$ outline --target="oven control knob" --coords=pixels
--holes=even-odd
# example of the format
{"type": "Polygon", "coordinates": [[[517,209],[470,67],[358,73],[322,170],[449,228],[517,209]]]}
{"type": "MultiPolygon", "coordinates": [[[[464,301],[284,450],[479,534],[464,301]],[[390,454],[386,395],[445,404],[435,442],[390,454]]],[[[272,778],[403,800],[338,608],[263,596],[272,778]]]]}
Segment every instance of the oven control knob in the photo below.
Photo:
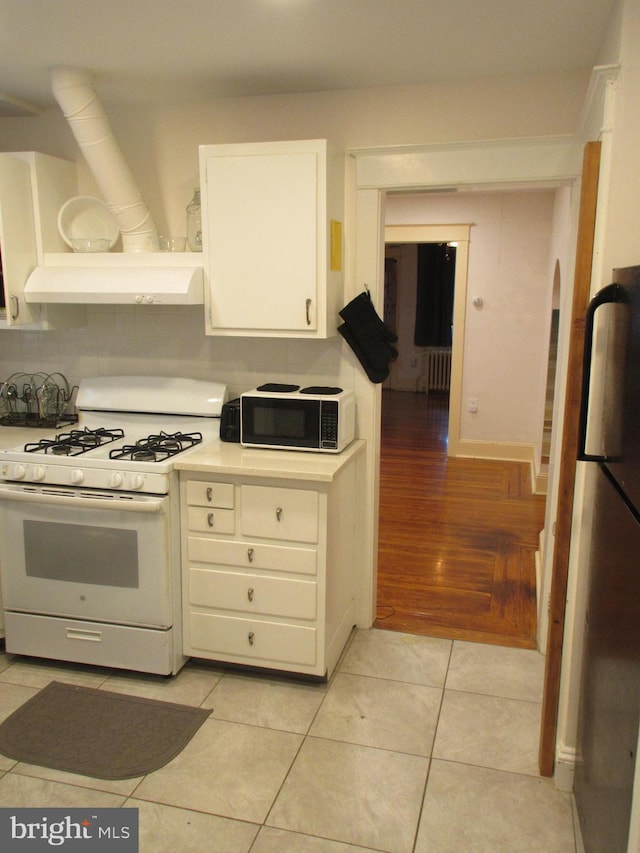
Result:
{"type": "Polygon", "coordinates": [[[119,472],[113,472],[109,478],[109,485],[113,488],[117,488],[121,486],[123,482],[123,475],[119,472]]]}
{"type": "Polygon", "coordinates": [[[16,464],[13,469],[11,479],[23,479],[26,474],[26,467],[20,464],[16,464]]]}
{"type": "Polygon", "coordinates": [[[32,468],[31,478],[33,481],[38,482],[44,480],[45,476],[45,469],[42,465],[37,465],[32,468]]]}
{"type": "Polygon", "coordinates": [[[143,484],[143,477],[139,474],[135,473],[130,476],[130,488],[134,490],[138,490],[142,488],[143,484]]]}
{"type": "Polygon", "coordinates": [[[84,481],[84,472],[80,469],[75,469],[71,472],[70,479],[71,483],[75,485],[81,485],[84,481]]]}

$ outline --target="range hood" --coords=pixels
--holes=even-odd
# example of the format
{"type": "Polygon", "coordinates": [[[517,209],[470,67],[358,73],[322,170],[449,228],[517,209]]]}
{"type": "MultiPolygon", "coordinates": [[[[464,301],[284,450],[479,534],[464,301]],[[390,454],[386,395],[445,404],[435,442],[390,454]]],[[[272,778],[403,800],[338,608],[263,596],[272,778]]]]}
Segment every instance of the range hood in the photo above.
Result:
{"type": "Polygon", "coordinates": [[[131,256],[121,255],[122,264],[97,265],[93,266],[59,265],[37,267],[30,275],[25,285],[24,296],[27,303],[106,304],[129,304],[186,305],[203,303],[203,273],[201,264],[169,265],[144,265],[140,256],[136,256],[135,263],[131,263],[131,256]]]}
{"type": "Polygon", "coordinates": [[[111,130],[107,117],[94,89],[92,77],[86,70],[60,65],[51,70],[53,92],[104,197],[118,224],[123,246],[123,253],[72,253],[44,254],[43,263],[30,274],[25,284],[24,297],[27,303],[178,305],[202,304],[204,300],[202,256],[197,253],[159,253],[146,250],[152,240],[157,240],[157,229],[111,130]]]}

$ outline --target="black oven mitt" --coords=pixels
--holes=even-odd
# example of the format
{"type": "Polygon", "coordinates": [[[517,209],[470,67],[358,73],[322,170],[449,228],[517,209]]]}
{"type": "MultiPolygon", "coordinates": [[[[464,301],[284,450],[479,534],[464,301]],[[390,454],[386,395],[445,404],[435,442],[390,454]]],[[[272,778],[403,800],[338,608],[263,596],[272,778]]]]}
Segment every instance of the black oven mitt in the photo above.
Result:
{"type": "Polygon", "coordinates": [[[339,313],[345,322],[337,330],[348,343],[367,373],[371,381],[375,383],[383,382],[389,375],[388,364],[398,357],[398,351],[392,344],[397,341],[397,336],[378,316],[373,306],[368,292],[363,292],[346,305],[339,313]]]}
{"type": "Polygon", "coordinates": [[[357,333],[364,333],[378,336],[382,339],[391,343],[397,342],[398,337],[379,317],[374,308],[368,291],[363,291],[344,307],[339,313],[343,320],[357,333]]]}
{"type": "Polygon", "coordinates": [[[369,379],[374,383],[382,383],[389,377],[389,370],[388,365],[381,369],[377,369],[371,365],[364,350],[359,345],[357,340],[346,323],[338,327],[338,331],[347,342],[365,370],[369,379]]]}

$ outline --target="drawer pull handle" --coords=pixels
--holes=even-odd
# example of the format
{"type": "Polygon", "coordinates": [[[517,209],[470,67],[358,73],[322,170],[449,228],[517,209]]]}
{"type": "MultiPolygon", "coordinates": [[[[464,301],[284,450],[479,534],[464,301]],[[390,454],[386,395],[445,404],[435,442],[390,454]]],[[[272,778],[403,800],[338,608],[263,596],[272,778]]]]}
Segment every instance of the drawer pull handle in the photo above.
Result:
{"type": "Polygon", "coordinates": [[[210,528],[213,528],[214,524],[214,513],[211,512],[207,514],[207,523],[210,528]]]}
{"type": "Polygon", "coordinates": [[[254,554],[254,549],[252,548],[248,548],[247,550],[247,554],[248,562],[251,563],[253,562],[254,554]]]}
{"type": "Polygon", "coordinates": [[[253,646],[254,644],[254,632],[249,632],[248,637],[248,639],[249,645],[253,646]]]}
{"type": "Polygon", "coordinates": [[[311,326],[311,321],[310,312],[312,301],[309,297],[306,300],[306,320],[307,326],[311,326]]]}
{"type": "Polygon", "coordinates": [[[276,517],[278,522],[282,521],[281,520],[283,510],[281,507],[277,507],[279,508],[276,508],[276,517]]]}
{"type": "Polygon", "coordinates": [[[252,602],[254,597],[254,590],[253,588],[249,588],[247,592],[247,595],[249,602],[252,602]]]}
{"type": "Polygon", "coordinates": [[[212,500],[212,488],[210,487],[209,486],[206,490],[206,498],[208,502],[211,502],[212,500]]]}
{"type": "Polygon", "coordinates": [[[70,640],[76,640],[94,642],[102,642],[102,632],[78,629],[68,628],[66,630],[66,638],[70,640]]]}

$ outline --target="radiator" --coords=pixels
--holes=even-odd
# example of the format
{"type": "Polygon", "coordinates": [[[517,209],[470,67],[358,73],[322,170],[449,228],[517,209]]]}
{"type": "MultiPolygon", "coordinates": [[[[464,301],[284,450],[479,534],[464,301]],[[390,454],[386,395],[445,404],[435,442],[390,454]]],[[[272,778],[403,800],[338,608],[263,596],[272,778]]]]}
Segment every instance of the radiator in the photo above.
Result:
{"type": "Polygon", "coordinates": [[[422,358],[422,371],[416,381],[416,390],[420,392],[429,393],[429,391],[448,391],[450,387],[451,367],[451,348],[434,348],[424,352],[422,358]]]}

